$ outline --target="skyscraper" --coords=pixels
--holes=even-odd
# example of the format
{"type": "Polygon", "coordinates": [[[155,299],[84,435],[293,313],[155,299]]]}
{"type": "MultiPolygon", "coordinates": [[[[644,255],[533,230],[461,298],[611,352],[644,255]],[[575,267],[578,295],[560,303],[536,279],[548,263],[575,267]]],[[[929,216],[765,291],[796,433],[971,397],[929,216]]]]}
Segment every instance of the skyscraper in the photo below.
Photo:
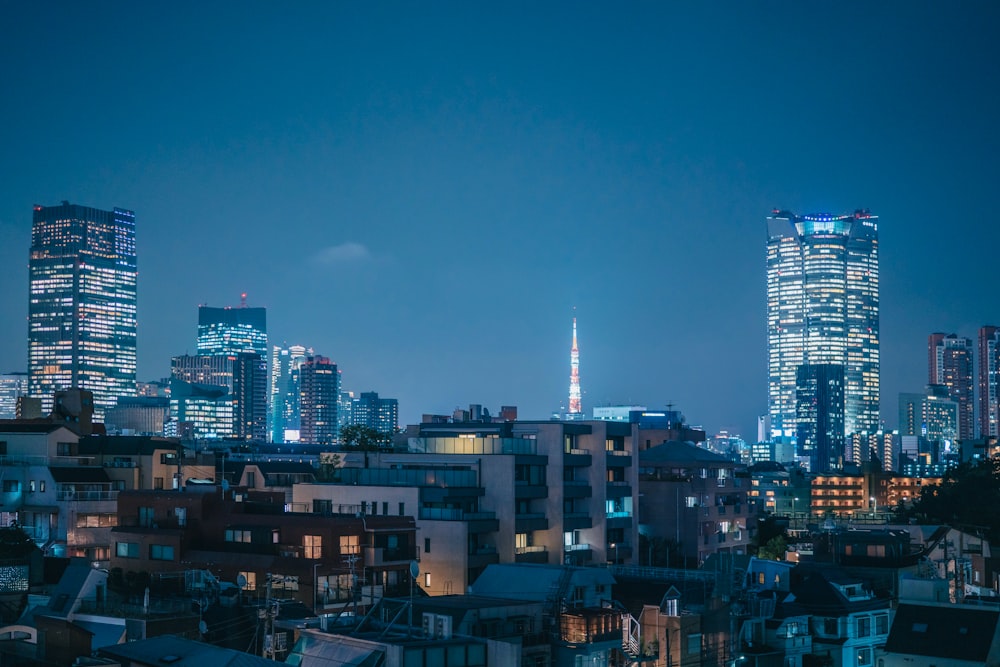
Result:
{"type": "Polygon", "coordinates": [[[106,211],[64,202],[56,207],[35,206],[29,264],[28,353],[29,395],[42,399],[45,410],[51,409],[54,391],[75,387],[93,392],[96,418],[103,418],[104,410],[114,406],[119,396],[134,396],[136,392],[136,289],[137,279],[134,212],[118,208],[106,211]]]}
{"type": "Polygon", "coordinates": [[[877,432],[879,424],[879,297],[878,218],[865,211],[839,216],[825,214],[800,216],[777,209],[768,219],[767,268],[768,390],[772,441],[779,443],[795,442],[797,435],[797,371],[803,364],[839,365],[843,367],[844,434],[877,432]]]}
{"type": "Polygon", "coordinates": [[[337,442],[338,432],[338,404],[340,396],[340,376],[336,365],[329,358],[321,356],[308,356],[301,362],[299,383],[301,424],[300,435],[300,442],[306,444],[333,444],[337,442]]]}
{"type": "Polygon", "coordinates": [[[842,467],[845,456],[844,399],[844,366],[840,364],[803,364],[798,367],[796,382],[797,420],[797,440],[800,456],[808,457],[810,462],[809,469],[813,472],[828,472],[842,467]]]}
{"type": "Polygon", "coordinates": [[[268,430],[270,442],[277,443],[298,441],[300,426],[300,366],[307,356],[313,356],[313,350],[298,345],[288,346],[276,346],[272,348],[269,420],[268,430]]]}
{"type": "Polygon", "coordinates": [[[197,348],[199,355],[244,353],[255,353],[266,359],[267,352],[266,309],[262,307],[247,307],[246,302],[246,294],[242,293],[240,306],[219,308],[199,305],[199,314],[197,348]]]}
{"type": "Polygon", "coordinates": [[[576,319],[574,316],[573,320],[571,356],[571,369],[569,393],[569,407],[567,415],[567,419],[576,420],[584,418],[581,402],[581,392],[579,372],[579,351],[577,341],[577,332],[576,319]]]}
{"type": "Polygon", "coordinates": [[[934,333],[929,336],[928,347],[928,385],[942,385],[948,388],[949,395],[958,405],[957,439],[964,440],[974,437],[973,356],[971,340],[954,334],[934,333]]]}
{"type": "Polygon", "coordinates": [[[1000,435],[1000,368],[1000,327],[987,325],[980,328],[978,336],[978,375],[979,397],[979,437],[985,437],[996,436],[1000,435]]]}
{"type": "Polygon", "coordinates": [[[395,433],[398,429],[398,399],[380,398],[378,392],[362,392],[358,399],[354,400],[352,411],[352,423],[369,427],[381,433],[395,433]]]}
{"type": "MultiPolygon", "coordinates": [[[[201,400],[205,397],[204,392],[194,390],[177,392],[179,382],[206,387],[222,388],[229,394],[227,399],[231,404],[232,425],[225,437],[233,436],[240,439],[262,442],[266,435],[266,370],[265,363],[260,355],[255,353],[239,353],[222,355],[185,355],[172,358],[171,363],[172,382],[171,387],[172,406],[182,408],[185,397],[201,400]]],[[[181,421],[181,413],[177,412],[176,416],[181,421]]]]}

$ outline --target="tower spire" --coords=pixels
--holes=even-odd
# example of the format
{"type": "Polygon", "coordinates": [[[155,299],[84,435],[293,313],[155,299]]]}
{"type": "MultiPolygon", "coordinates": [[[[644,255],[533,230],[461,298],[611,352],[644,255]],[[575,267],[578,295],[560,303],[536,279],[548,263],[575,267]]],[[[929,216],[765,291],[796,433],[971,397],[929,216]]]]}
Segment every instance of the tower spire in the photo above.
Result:
{"type": "Polygon", "coordinates": [[[571,419],[577,419],[582,417],[580,381],[579,374],[579,351],[577,341],[577,328],[576,319],[574,316],[573,321],[573,337],[571,351],[571,369],[569,395],[569,404],[568,417],[571,419]]]}

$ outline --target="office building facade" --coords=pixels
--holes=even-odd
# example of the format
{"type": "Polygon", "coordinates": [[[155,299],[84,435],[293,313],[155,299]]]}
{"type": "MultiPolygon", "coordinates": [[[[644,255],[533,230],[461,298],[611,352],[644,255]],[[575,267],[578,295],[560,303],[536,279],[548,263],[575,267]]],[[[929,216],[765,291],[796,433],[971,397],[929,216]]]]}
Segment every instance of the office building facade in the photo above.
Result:
{"type": "Polygon", "coordinates": [[[333,444],[337,442],[339,429],[338,424],[338,405],[340,394],[340,377],[336,364],[325,356],[310,356],[301,361],[300,374],[300,411],[301,419],[300,442],[307,444],[333,444]]]}
{"type": "Polygon", "coordinates": [[[269,441],[274,443],[295,442],[299,441],[300,421],[300,402],[299,398],[300,368],[303,361],[313,354],[313,350],[298,345],[286,346],[276,346],[272,347],[270,386],[270,401],[268,425],[268,433],[269,441]]]}
{"type": "Polygon", "coordinates": [[[842,365],[844,374],[844,433],[875,433],[879,427],[879,293],[878,218],[867,211],[858,211],[850,215],[797,215],[784,211],[776,211],[768,219],[767,266],[768,394],[771,440],[784,443],[796,442],[797,436],[797,380],[799,367],[805,365],[842,365]]]}
{"type": "Polygon", "coordinates": [[[35,206],[29,262],[28,351],[28,390],[30,395],[41,399],[45,410],[50,409],[54,392],[75,387],[93,392],[96,418],[101,419],[105,410],[114,406],[118,397],[136,395],[136,327],[137,279],[134,212],[118,208],[108,211],[64,202],[57,206],[35,206]]]}
{"type": "Polygon", "coordinates": [[[799,455],[807,460],[810,472],[827,472],[841,468],[845,457],[844,396],[844,367],[838,364],[804,364],[798,367],[796,382],[797,414],[797,442],[799,446],[799,455]]]}
{"type": "Polygon", "coordinates": [[[978,336],[978,375],[979,397],[979,437],[997,437],[1000,433],[1000,365],[1000,327],[987,325],[980,328],[978,336]]]}
{"type": "Polygon", "coordinates": [[[246,306],[246,295],[242,294],[241,306],[219,308],[199,305],[197,349],[199,355],[221,355],[243,353],[255,353],[266,359],[268,349],[266,327],[266,308],[246,306]]]}
{"type": "Polygon", "coordinates": [[[971,339],[960,337],[954,334],[934,333],[929,336],[928,347],[928,384],[947,387],[949,396],[958,404],[958,420],[956,437],[962,440],[974,438],[973,346],[971,339]]]}
{"type": "MultiPolygon", "coordinates": [[[[222,387],[227,393],[231,408],[232,422],[230,428],[222,430],[219,437],[231,437],[263,443],[266,435],[266,404],[267,390],[265,361],[258,353],[239,353],[221,355],[185,355],[172,358],[171,363],[172,379],[184,383],[209,387],[222,387]]],[[[183,421],[181,412],[190,413],[195,408],[180,410],[186,401],[204,402],[204,392],[190,388],[182,390],[180,394],[174,393],[179,387],[177,382],[171,382],[171,407],[179,409],[173,413],[179,421],[183,421]]],[[[211,391],[213,404],[220,399],[211,391]]],[[[213,407],[213,414],[220,412],[213,407]]]]}
{"type": "Polygon", "coordinates": [[[28,395],[28,375],[24,372],[12,372],[8,373],[0,374],[0,419],[12,419],[16,417],[17,413],[17,399],[28,395]]]}

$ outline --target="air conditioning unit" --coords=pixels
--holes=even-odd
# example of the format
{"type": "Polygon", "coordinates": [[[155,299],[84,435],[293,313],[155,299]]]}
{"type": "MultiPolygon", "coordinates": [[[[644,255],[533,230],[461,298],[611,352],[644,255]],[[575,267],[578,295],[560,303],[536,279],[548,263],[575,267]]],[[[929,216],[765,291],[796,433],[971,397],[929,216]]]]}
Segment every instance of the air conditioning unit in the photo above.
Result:
{"type": "Polygon", "coordinates": [[[437,614],[435,620],[435,637],[441,639],[450,639],[452,636],[452,617],[447,615],[437,614]]]}
{"type": "Polygon", "coordinates": [[[435,630],[435,614],[424,612],[422,615],[422,628],[423,632],[426,637],[433,637],[435,630]]]}

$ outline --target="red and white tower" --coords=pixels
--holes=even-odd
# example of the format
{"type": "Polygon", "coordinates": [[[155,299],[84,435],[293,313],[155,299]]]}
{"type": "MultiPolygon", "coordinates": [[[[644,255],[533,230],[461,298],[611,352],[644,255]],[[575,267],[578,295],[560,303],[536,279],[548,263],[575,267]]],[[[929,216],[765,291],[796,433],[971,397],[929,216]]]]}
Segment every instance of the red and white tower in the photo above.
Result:
{"type": "Polygon", "coordinates": [[[569,403],[568,418],[573,419],[577,419],[582,417],[581,394],[579,372],[579,351],[577,341],[576,317],[573,317],[573,338],[571,352],[571,369],[569,395],[569,403]]]}

